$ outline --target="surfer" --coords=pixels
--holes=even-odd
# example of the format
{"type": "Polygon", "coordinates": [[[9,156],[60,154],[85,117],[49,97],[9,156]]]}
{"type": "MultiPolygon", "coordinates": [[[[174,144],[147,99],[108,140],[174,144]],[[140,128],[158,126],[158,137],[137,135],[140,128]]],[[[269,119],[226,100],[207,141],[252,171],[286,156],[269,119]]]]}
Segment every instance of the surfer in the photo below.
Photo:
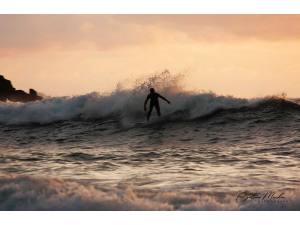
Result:
{"type": "Polygon", "coordinates": [[[163,99],[164,100],[169,104],[172,103],[164,97],[157,93],[156,93],[154,88],[150,88],[150,92],[147,97],[144,103],[144,110],[147,111],[147,103],[150,98],[150,107],[147,116],[147,121],[149,121],[153,107],[155,107],[157,112],[158,117],[159,116],[161,115],[159,102],[159,98],[163,99]]]}

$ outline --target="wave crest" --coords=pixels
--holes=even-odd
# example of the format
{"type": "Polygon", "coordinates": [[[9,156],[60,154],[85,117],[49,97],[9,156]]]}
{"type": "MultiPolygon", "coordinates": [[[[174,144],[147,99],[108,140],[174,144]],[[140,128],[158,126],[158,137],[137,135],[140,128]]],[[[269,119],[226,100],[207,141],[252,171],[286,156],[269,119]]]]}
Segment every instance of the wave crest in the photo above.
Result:
{"type": "Polygon", "coordinates": [[[15,125],[35,123],[40,124],[44,124],[67,120],[80,119],[86,120],[91,119],[114,119],[125,124],[140,122],[145,120],[145,113],[143,109],[144,100],[149,91],[149,87],[155,87],[157,91],[171,100],[172,105],[165,105],[161,101],[163,118],[168,121],[187,120],[198,118],[212,114],[219,110],[235,109],[239,109],[243,107],[273,107],[294,108],[299,106],[298,104],[289,102],[278,98],[254,99],[244,99],[217,95],[211,92],[203,93],[187,92],[180,86],[181,74],[173,76],[167,71],[157,75],[153,75],[145,81],[138,81],[133,89],[122,89],[120,85],[114,92],[104,95],[95,92],[85,95],[70,97],[63,97],[49,98],[42,101],[26,103],[0,103],[0,123],[7,125],[15,125]]]}

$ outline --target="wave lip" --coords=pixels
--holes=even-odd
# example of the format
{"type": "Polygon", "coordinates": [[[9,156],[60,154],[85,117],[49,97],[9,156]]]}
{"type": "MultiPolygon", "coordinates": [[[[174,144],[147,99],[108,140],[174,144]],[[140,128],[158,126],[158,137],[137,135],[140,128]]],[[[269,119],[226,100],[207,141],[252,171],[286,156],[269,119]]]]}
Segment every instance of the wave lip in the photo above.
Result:
{"type": "Polygon", "coordinates": [[[274,202],[264,202],[262,203],[253,201],[245,203],[242,203],[236,200],[236,194],[227,193],[217,193],[213,194],[205,193],[184,193],[173,191],[163,191],[155,192],[148,190],[136,191],[133,187],[119,188],[99,189],[92,185],[85,184],[75,181],[27,176],[10,176],[2,175],[0,178],[0,210],[62,210],[66,211],[83,210],[96,211],[113,210],[119,211],[136,210],[300,210],[300,191],[289,192],[286,200],[286,204],[274,204],[274,202]]]}
{"type": "MultiPolygon", "coordinates": [[[[119,91],[106,96],[95,93],[81,96],[71,97],[52,98],[37,102],[25,103],[0,103],[0,124],[10,125],[31,124],[33,123],[43,124],[76,119],[116,119],[124,122],[128,121],[134,123],[145,119],[145,115],[143,108],[143,104],[146,93],[137,93],[133,91],[119,91]]],[[[163,115],[169,115],[170,118],[177,119],[189,119],[198,117],[209,113],[219,108],[231,108],[240,107],[248,104],[248,101],[244,99],[237,99],[232,97],[218,96],[212,93],[193,94],[187,93],[174,93],[168,97],[172,100],[172,105],[168,106],[162,106],[163,115]]]]}

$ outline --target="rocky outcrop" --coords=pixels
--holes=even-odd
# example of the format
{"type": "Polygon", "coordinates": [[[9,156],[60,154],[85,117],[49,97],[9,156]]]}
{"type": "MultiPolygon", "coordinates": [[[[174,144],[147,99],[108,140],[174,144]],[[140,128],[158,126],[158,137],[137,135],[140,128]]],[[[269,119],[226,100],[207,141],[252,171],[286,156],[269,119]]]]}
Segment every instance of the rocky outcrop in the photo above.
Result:
{"type": "Polygon", "coordinates": [[[38,95],[38,94],[34,89],[30,89],[28,94],[22,90],[16,90],[13,86],[10,80],[5,79],[3,75],[0,75],[0,101],[7,101],[7,100],[15,102],[28,102],[33,101],[40,100],[43,98],[42,97],[38,95]]]}

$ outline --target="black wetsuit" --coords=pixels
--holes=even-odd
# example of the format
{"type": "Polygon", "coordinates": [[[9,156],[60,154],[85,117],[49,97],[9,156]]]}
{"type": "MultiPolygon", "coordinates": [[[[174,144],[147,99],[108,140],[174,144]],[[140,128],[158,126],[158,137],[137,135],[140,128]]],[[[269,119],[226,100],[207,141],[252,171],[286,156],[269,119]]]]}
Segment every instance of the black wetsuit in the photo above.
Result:
{"type": "Polygon", "coordinates": [[[161,98],[169,103],[169,101],[165,98],[159,94],[155,92],[149,94],[148,95],[145,102],[145,107],[147,103],[150,98],[150,107],[147,115],[147,119],[148,121],[150,117],[153,109],[154,106],[157,112],[157,115],[160,116],[161,114],[160,110],[159,99],[157,98],[161,98]]]}

